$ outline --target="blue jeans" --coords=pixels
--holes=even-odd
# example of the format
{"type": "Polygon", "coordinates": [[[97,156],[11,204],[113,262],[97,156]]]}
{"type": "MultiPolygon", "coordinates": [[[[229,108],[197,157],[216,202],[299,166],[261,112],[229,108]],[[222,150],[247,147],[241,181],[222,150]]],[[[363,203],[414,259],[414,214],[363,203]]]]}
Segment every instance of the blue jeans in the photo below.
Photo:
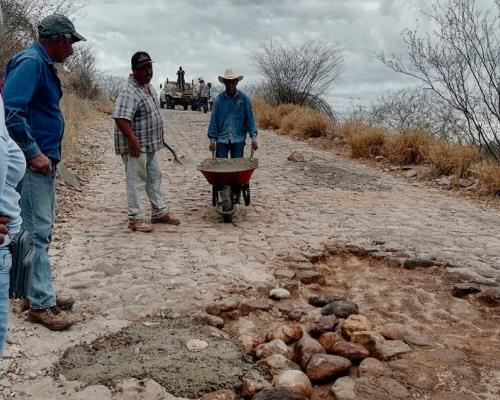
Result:
{"type": "Polygon", "coordinates": [[[3,354],[3,347],[7,331],[9,310],[10,303],[9,300],[9,287],[10,277],[9,273],[11,268],[12,260],[8,247],[0,247],[0,360],[3,354]]]}
{"type": "Polygon", "coordinates": [[[31,280],[27,296],[31,309],[45,309],[56,305],[56,298],[52,280],[52,269],[48,255],[49,246],[51,242],[54,224],[56,203],[55,194],[55,170],[45,175],[39,174],[27,169],[24,177],[18,187],[21,196],[20,203],[23,222],[23,228],[31,234],[34,256],[31,280]]]}
{"type": "Polygon", "coordinates": [[[228,155],[230,152],[231,158],[241,158],[244,156],[244,152],[245,142],[237,143],[221,143],[217,142],[216,147],[216,158],[228,158],[228,155]]]}
{"type": "Polygon", "coordinates": [[[142,193],[145,190],[152,207],[152,211],[151,215],[152,219],[159,218],[167,213],[167,207],[161,193],[161,186],[162,176],[155,152],[141,153],[139,157],[133,157],[129,154],[122,154],[122,159],[125,165],[127,198],[128,208],[128,218],[132,220],[135,219],[145,219],[141,207],[142,193]]]}

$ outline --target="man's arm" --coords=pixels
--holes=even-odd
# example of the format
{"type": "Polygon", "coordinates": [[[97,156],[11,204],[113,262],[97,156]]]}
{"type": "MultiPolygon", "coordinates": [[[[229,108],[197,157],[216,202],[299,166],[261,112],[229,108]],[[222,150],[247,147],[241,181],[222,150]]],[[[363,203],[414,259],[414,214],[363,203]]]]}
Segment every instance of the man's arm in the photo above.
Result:
{"type": "Polygon", "coordinates": [[[134,132],[130,121],[126,119],[122,118],[114,118],[118,128],[124,134],[127,139],[129,146],[129,151],[132,157],[140,157],[140,144],[138,139],[134,132]]]}
{"type": "Polygon", "coordinates": [[[10,136],[19,146],[28,160],[42,153],[32,135],[32,128],[28,122],[29,108],[33,97],[39,84],[39,79],[41,72],[41,66],[39,61],[34,58],[26,58],[13,67],[9,72],[5,80],[3,97],[4,99],[6,114],[6,123],[10,136]]]}
{"type": "Polygon", "coordinates": [[[208,134],[207,134],[210,141],[209,150],[214,151],[216,147],[216,143],[218,135],[217,121],[218,119],[218,111],[219,107],[218,103],[219,103],[217,98],[213,105],[211,116],[208,129],[208,134]]]}
{"type": "Polygon", "coordinates": [[[252,141],[252,147],[253,151],[258,149],[257,136],[258,132],[256,126],[252,105],[250,99],[247,98],[246,104],[247,112],[247,125],[246,129],[252,141]]]}

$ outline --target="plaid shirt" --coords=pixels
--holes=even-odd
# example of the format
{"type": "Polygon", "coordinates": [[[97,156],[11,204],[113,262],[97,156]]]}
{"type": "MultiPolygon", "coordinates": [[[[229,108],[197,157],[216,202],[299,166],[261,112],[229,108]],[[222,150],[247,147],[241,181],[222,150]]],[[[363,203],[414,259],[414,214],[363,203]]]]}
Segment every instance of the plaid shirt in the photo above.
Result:
{"type": "MultiPolygon", "coordinates": [[[[138,84],[132,76],[130,76],[127,85],[122,88],[116,100],[115,107],[111,117],[125,119],[131,122],[133,130],[138,139],[143,152],[154,152],[164,148],[163,136],[164,132],[162,119],[161,117],[158,97],[152,86],[149,85],[150,94],[138,84]]],[[[116,154],[125,154],[129,152],[128,140],[115,124],[114,133],[114,138],[116,154]]]]}

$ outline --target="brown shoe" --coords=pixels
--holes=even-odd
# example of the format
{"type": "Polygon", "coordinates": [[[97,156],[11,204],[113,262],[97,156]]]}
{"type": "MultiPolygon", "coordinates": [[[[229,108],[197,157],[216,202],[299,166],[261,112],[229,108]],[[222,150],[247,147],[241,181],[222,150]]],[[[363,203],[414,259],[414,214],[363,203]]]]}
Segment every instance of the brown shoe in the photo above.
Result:
{"type": "Polygon", "coordinates": [[[161,217],[153,219],[152,218],[152,223],[154,224],[158,223],[162,223],[174,225],[178,225],[180,224],[180,220],[169,213],[166,213],[161,217]]]}
{"type": "Polygon", "coordinates": [[[148,223],[141,219],[136,219],[138,220],[129,220],[128,228],[134,231],[145,232],[152,232],[152,226],[148,223]]]}
{"type": "Polygon", "coordinates": [[[61,297],[57,296],[56,299],[56,303],[57,307],[61,310],[70,310],[73,306],[75,302],[75,299],[72,297],[61,297]]]}
{"type": "Polygon", "coordinates": [[[75,318],[68,314],[63,311],[59,310],[57,306],[49,308],[39,310],[31,309],[28,315],[29,319],[33,322],[39,323],[47,328],[51,330],[58,331],[64,330],[75,324],[77,321],[75,318]]]}

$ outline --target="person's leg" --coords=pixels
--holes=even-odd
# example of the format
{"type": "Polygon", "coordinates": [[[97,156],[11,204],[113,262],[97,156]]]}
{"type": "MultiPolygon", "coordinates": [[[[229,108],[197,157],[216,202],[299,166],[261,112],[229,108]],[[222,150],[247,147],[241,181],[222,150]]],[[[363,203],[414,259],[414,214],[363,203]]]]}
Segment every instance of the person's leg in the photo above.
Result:
{"type": "Polygon", "coordinates": [[[129,154],[122,154],[122,159],[125,166],[128,213],[129,222],[128,227],[134,231],[147,232],[152,232],[152,226],[144,221],[144,215],[141,209],[142,196],[145,189],[147,173],[146,172],[147,157],[146,153],[142,153],[137,157],[133,157],[129,154]]]}
{"type": "Polygon", "coordinates": [[[147,158],[146,153],[140,153],[140,157],[133,157],[129,154],[122,154],[122,159],[125,165],[126,181],[127,202],[128,208],[128,216],[129,220],[143,219],[144,217],[141,207],[142,193],[144,192],[146,184],[146,168],[147,158]]]}
{"type": "Polygon", "coordinates": [[[52,282],[52,270],[48,255],[49,246],[51,242],[54,221],[55,199],[55,178],[54,174],[48,174],[46,175],[38,174],[28,169],[23,179],[20,184],[20,189],[21,197],[20,201],[21,211],[21,216],[23,220],[23,228],[30,233],[33,244],[34,257],[31,280],[31,283],[28,288],[27,295],[32,310],[41,310],[50,308],[56,305],[56,298],[52,282]]]}
{"type": "Polygon", "coordinates": [[[216,158],[228,158],[228,156],[230,148],[230,144],[222,143],[217,142],[216,147],[216,158]]]}
{"type": "Polygon", "coordinates": [[[145,187],[152,209],[151,219],[156,219],[161,217],[167,213],[167,206],[162,196],[161,192],[162,174],[157,159],[156,152],[147,153],[146,175],[146,185],[145,187]]]}
{"type": "Polygon", "coordinates": [[[3,349],[5,338],[7,333],[9,309],[10,306],[9,295],[10,270],[12,261],[11,255],[7,247],[0,247],[0,361],[3,355],[3,349]]]}
{"type": "MultiPolygon", "coordinates": [[[[244,156],[244,152],[245,142],[240,142],[242,143],[231,143],[230,146],[230,152],[231,158],[241,158],[244,156]]],[[[235,202],[238,203],[240,199],[241,191],[241,185],[233,185],[232,187],[232,191],[234,199],[235,202]]]]}

